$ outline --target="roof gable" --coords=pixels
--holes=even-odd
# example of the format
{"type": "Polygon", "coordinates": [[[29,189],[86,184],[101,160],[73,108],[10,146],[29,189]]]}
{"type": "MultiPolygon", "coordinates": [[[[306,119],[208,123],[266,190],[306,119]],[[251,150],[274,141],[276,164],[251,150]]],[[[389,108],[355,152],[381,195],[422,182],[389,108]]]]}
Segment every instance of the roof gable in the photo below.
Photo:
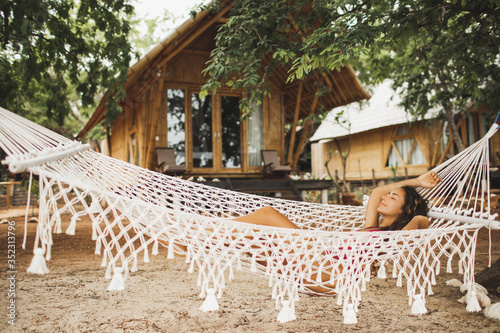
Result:
{"type": "MultiPolygon", "coordinates": [[[[360,84],[354,72],[350,66],[343,67],[338,70],[324,71],[315,71],[302,81],[287,82],[288,73],[292,64],[275,68],[272,76],[268,78],[271,83],[278,88],[283,96],[283,109],[286,122],[294,121],[296,111],[299,119],[307,117],[313,113],[365,99],[370,97],[360,84]],[[317,87],[318,82],[328,87],[329,92],[320,96],[317,87]],[[301,102],[297,108],[297,101],[301,102]]],[[[211,43],[204,43],[202,48],[198,50],[196,43],[204,32],[214,29],[225,21],[230,14],[233,2],[229,1],[217,12],[200,12],[194,19],[190,18],[136,63],[130,67],[124,88],[127,92],[127,97],[132,96],[136,100],[157,83],[159,79],[165,79],[168,74],[169,66],[173,60],[187,52],[210,52],[205,48],[211,43]]],[[[77,137],[82,138],[95,126],[105,118],[107,95],[107,91],[92,116],[77,137]]],[[[264,59],[262,63],[266,64],[271,59],[264,59]]]]}

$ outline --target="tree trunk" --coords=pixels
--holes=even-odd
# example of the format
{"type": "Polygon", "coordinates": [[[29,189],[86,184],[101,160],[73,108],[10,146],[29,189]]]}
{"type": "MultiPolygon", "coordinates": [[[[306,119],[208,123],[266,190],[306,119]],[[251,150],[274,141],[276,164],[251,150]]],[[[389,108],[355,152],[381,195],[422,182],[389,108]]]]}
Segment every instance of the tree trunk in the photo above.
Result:
{"type": "Polygon", "coordinates": [[[459,133],[456,124],[455,124],[453,108],[452,104],[448,102],[449,103],[443,104],[443,107],[445,114],[446,119],[449,125],[449,127],[453,135],[453,138],[457,147],[460,153],[462,151],[466,148],[465,147],[460,134],[459,133]]]}
{"type": "Polygon", "coordinates": [[[350,152],[350,134],[349,137],[349,142],[348,151],[345,153],[343,152],[339,142],[337,138],[334,139],[338,149],[342,163],[343,170],[342,179],[343,184],[344,188],[343,187],[343,192],[350,192],[350,189],[346,182],[346,175],[347,159],[350,152]]]}
{"type": "Polygon", "coordinates": [[[488,289],[496,290],[500,285],[500,257],[492,266],[485,269],[475,274],[475,281],[483,286],[488,289]]]}

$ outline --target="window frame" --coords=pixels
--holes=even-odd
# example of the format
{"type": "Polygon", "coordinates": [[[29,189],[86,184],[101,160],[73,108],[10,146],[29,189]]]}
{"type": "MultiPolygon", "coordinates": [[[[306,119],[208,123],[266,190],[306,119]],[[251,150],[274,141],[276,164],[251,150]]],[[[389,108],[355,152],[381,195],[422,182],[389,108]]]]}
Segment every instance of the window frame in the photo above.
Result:
{"type": "Polygon", "coordinates": [[[426,157],[422,150],[422,146],[413,130],[414,126],[410,126],[407,124],[398,124],[394,129],[391,137],[390,148],[385,155],[384,159],[383,164],[386,169],[390,169],[394,166],[388,165],[388,160],[391,154],[393,148],[398,158],[398,161],[403,163],[397,166],[398,170],[400,168],[416,167],[427,166],[428,162],[426,157]],[[404,159],[396,145],[396,141],[408,140],[413,138],[413,141],[407,156],[404,159]],[[415,149],[416,144],[420,149],[424,162],[423,164],[408,164],[415,149]],[[398,135],[398,131],[401,126],[409,126],[410,133],[398,135]]]}

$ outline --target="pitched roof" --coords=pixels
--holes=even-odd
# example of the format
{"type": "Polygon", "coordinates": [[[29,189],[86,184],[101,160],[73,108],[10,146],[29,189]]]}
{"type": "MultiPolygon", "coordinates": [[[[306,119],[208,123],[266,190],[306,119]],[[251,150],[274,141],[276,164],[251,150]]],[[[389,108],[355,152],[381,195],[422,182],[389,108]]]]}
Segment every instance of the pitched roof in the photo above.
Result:
{"type": "MultiPolygon", "coordinates": [[[[319,127],[310,139],[311,142],[330,139],[337,138],[349,135],[348,125],[349,121],[351,125],[350,134],[354,134],[371,130],[415,121],[414,117],[406,113],[403,107],[399,106],[401,99],[398,94],[391,88],[392,80],[386,80],[373,89],[372,97],[368,101],[364,101],[359,103],[353,103],[342,107],[338,107],[330,111],[319,127]],[[347,120],[346,124],[341,125],[335,119],[337,115],[340,111],[344,111],[339,120],[347,120]]],[[[437,111],[426,113],[424,119],[436,118],[437,111]]]]}
{"type": "MultiPolygon", "coordinates": [[[[227,18],[233,5],[233,1],[227,1],[218,13],[203,11],[197,14],[196,18],[189,19],[129,69],[127,80],[124,86],[128,93],[141,94],[155,83],[163,75],[161,69],[165,65],[184,50],[209,27],[219,24],[227,18]],[[135,85],[147,81],[143,88],[133,91],[135,85]]],[[[327,71],[319,73],[315,71],[309,77],[304,80],[299,111],[299,119],[309,116],[311,109],[315,106],[316,82],[323,82],[328,86],[330,91],[318,98],[317,104],[329,109],[371,97],[360,84],[354,72],[349,65],[338,70],[327,71]]],[[[273,75],[269,80],[283,92],[283,97],[285,116],[285,121],[289,122],[294,119],[294,112],[300,89],[301,81],[287,82],[289,67],[276,68],[273,75]]],[[[105,118],[107,97],[106,93],[86,125],[80,132],[77,137],[82,138],[95,126],[105,118]]]]}

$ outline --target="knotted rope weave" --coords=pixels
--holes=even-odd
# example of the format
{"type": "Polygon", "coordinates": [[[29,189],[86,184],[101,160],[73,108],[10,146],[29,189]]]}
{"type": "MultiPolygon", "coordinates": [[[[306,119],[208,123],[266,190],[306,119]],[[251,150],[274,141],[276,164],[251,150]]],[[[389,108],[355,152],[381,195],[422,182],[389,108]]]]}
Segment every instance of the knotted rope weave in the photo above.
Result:
{"type": "MultiPolygon", "coordinates": [[[[289,321],[295,319],[294,304],[299,298],[299,292],[318,293],[309,288],[322,287],[320,294],[334,296],[338,305],[343,305],[344,323],[355,323],[362,292],[370,279],[372,263],[380,264],[379,277],[386,277],[386,266],[391,267],[398,286],[406,285],[410,304],[416,313],[422,313],[426,295],[430,295],[443,265],[448,273],[456,266],[470,290],[474,290],[474,257],[478,230],[485,225],[497,229],[499,224],[490,212],[489,194],[488,141],[498,128],[495,124],[484,138],[466,150],[435,169],[444,181],[434,189],[420,191],[431,202],[431,226],[424,230],[371,232],[357,232],[364,224],[365,208],[291,201],[224,190],[164,175],[100,154],[77,142],[65,138],[8,111],[0,108],[0,146],[8,155],[5,162],[13,172],[28,171],[39,176],[40,202],[34,261],[44,255],[48,261],[51,255],[52,232],[61,233],[61,214],[69,212],[72,216],[66,233],[74,234],[80,216],[89,215],[92,221],[92,239],[96,242],[95,253],[103,257],[102,266],[106,268],[106,277],[113,280],[108,289],[123,289],[128,274],[137,270],[139,261],[148,262],[150,254],[157,255],[162,247],[170,260],[176,254],[185,256],[186,266],[190,273],[197,271],[201,297],[206,299],[201,310],[208,311],[218,309],[216,299],[221,297],[224,289],[237,271],[253,272],[267,279],[279,313],[278,321],[289,321]],[[263,206],[273,207],[299,226],[299,230],[256,225],[233,221],[234,217],[248,214],[263,206]]],[[[471,301],[466,307],[471,311],[480,311],[479,303],[471,301]]],[[[32,263],[31,272],[38,272],[32,263]]]]}

